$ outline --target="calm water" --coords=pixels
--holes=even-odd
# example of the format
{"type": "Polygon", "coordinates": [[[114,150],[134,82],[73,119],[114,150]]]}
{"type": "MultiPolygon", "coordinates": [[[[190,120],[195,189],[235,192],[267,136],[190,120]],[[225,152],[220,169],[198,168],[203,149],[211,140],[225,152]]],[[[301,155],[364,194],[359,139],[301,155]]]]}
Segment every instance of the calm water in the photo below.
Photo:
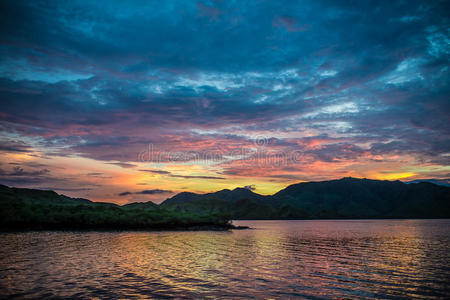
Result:
{"type": "Polygon", "coordinates": [[[20,298],[53,297],[108,298],[205,298],[209,297],[304,298],[314,299],[325,298],[450,298],[450,220],[359,220],[355,221],[240,221],[235,224],[252,226],[253,230],[226,232],[38,232],[0,234],[0,297],[13,296],[20,298]]]}

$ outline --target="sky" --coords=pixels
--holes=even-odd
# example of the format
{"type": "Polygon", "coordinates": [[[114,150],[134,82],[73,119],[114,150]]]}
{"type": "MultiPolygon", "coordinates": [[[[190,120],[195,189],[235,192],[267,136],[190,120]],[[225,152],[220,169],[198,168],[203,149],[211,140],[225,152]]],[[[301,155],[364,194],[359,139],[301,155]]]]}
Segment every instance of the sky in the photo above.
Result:
{"type": "Polygon", "coordinates": [[[448,179],[450,175],[450,70],[450,2],[444,1],[313,1],[0,1],[0,183],[9,186],[48,189],[71,196],[122,204],[139,201],[159,202],[181,191],[204,193],[227,188],[245,187],[262,194],[271,194],[293,183],[351,177],[408,181],[425,178],[448,179]]]}

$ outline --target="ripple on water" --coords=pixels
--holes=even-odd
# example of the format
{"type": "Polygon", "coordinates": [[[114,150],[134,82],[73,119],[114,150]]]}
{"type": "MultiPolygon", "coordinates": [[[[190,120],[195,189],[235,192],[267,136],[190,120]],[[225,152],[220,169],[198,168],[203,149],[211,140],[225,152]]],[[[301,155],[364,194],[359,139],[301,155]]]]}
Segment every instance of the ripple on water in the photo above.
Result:
{"type": "Polygon", "coordinates": [[[293,298],[450,298],[450,267],[450,220],[360,220],[355,221],[240,221],[235,223],[252,226],[254,230],[226,232],[42,232],[2,233],[0,248],[0,296],[24,298],[54,297],[105,298],[168,298],[172,297],[201,298],[211,296],[293,298]]]}

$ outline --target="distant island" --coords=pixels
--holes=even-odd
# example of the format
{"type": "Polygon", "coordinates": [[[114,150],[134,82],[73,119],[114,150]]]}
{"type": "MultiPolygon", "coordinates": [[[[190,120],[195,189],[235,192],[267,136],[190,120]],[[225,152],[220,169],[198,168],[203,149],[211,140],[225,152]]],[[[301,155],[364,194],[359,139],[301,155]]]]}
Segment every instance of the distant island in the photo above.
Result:
{"type": "Polygon", "coordinates": [[[244,188],[226,189],[214,193],[202,194],[183,192],[167,199],[159,205],[149,202],[128,204],[121,206],[110,203],[101,203],[79,198],[72,198],[49,191],[7,187],[0,184],[0,229],[5,230],[73,229],[164,230],[226,230],[236,228],[230,220],[269,219],[366,219],[389,218],[450,218],[450,187],[437,185],[429,182],[405,183],[398,181],[389,181],[349,178],[343,178],[338,180],[293,184],[273,195],[268,196],[260,195],[244,188]]]}

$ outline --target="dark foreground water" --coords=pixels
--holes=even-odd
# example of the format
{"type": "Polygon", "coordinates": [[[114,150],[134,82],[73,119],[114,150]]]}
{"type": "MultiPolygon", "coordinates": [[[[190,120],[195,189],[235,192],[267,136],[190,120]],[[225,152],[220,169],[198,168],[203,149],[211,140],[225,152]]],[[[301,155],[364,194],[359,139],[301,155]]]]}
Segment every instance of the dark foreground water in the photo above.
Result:
{"type": "Polygon", "coordinates": [[[0,297],[35,298],[77,298],[205,298],[209,297],[232,298],[341,298],[450,298],[450,220],[358,220],[354,221],[240,221],[235,224],[252,226],[253,230],[226,232],[38,232],[0,233],[0,297]]]}

